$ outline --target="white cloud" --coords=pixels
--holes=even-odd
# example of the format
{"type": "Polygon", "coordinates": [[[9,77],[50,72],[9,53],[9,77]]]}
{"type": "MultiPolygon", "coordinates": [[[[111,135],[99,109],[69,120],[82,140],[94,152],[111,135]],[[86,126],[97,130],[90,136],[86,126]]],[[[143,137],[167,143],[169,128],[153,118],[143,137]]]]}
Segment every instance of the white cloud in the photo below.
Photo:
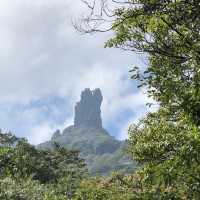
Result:
{"type": "MultiPolygon", "coordinates": [[[[139,116],[141,111],[139,108],[145,104],[149,99],[142,92],[137,90],[134,82],[129,79],[128,70],[134,65],[144,66],[142,58],[137,55],[113,49],[104,49],[103,44],[111,34],[100,34],[89,36],[82,36],[76,33],[70,23],[72,17],[78,16],[84,8],[79,1],[65,0],[8,0],[0,2],[0,41],[3,47],[0,51],[0,91],[1,95],[0,104],[0,108],[6,105],[11,108],[20,105],[25,106],[24,110],[20,110],[14,119],[10,120],[10,115],[7,110],[2,110],[1,114],[3,119],[0,123],[1,128],[11,129],[19,135],[26,135],[32,143],[40,142],[49,138],[52,133],[57,127],[62,129],[73,121],[73,105],[79,99],[80,93],[86,87],[94,88],[98,87],[101,88],[104,98],[102,110],[104,124],[116,123],[123,111],[128,110],[135,113],[133,117],[139,116]],[[31,103],[55,96],[66,99],[69,114],[71,113],[63,123],[52,122],[51,116],[43,116],[44,111],[40,106],[33,108],[31,103]]],[[[56,116],[63,110],[55,109],[51,115],[56,116]]],[[[115,135],[121,134],[124,125],[120,125],[118,133],[112,133],[115,135]]]]}
{"type": "MultiPolygon", "coordinates": [[[[141,103],[140,107],[136,107],[137,111],[136,109],[135,115],[127,119],[126,123],[122,124],[119,130],[119,135],[118,133],[117,137],[119,140],[123,140],[128,138],[128,130],[130,125],[132,124],[136,124],[138,123],[140,119],[144,118],[149,112],[154,112],[158,109],[158,105],[155,104],[151,107],[145,107],[143,103],[143,106],[141,103]]],[[[150,101],[151,103],[155,103],[154,101],[150,101]]]]}
{"type": "Polygon", "coordinates": [[[53,128],[48,124],[41,124],[41,125],[33,127],[30,131],[30,133],[27,137],[29,141],[31,141],[32,144],[37,144],[41,143],[50,139],[50,133],[53,133],[54,129],[55,128],[53,128]]]}

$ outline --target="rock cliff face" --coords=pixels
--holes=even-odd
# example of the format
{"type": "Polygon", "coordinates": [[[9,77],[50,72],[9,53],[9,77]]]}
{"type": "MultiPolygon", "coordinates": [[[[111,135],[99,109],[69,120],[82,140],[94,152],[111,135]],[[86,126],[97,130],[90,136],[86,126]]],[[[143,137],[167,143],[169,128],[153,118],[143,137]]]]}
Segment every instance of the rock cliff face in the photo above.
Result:
{"type": "Polygon", "coordinates": [[[100,89],[96,89],[92,91],[88,88],[84,90],[81,95],[81,100],[76,104],[75,108],[74,127],[79,128],[96,128],[100,129],[102,128],[101,109],[100,109],[103,98],[100,89]]]}
{"type": "Polygon", "coordinates": [[[106,175],[114,171],[119,171],[125,173],[132,172],[136,167],[136,163],[131,161],[124,153],[124,148],[128,147],[126,141],[118,141],[105,130],[102,126],[101,111],[100,109],[103,98],[100,89],[90,90],[91,89],[86,89],[82,92],[80,101],[75,105],[75,111],[74,124],[64,129],[62,132],[58,130],[54,133],[50,141],[46,142],[37,146],[41,149],[52,149],[55,142],[68,149],[79,150],[81,157],[85,159],[90,173],[93,175],[99,174],[106,175]]]}
{"type": "Polygon", "coordinates": [[[61,136],[61,134],[60,130],[56,130],[52,136],[51,140],[55,140],[61,136]]]}

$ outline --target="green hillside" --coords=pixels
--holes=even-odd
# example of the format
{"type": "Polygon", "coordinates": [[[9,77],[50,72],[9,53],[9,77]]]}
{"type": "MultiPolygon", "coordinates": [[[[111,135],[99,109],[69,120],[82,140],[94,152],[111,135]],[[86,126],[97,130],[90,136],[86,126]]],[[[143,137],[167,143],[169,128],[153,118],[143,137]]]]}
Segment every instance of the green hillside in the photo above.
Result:
{"type": "Polygon", "coordinates": [[[70,150],[80,150],[80,156],[86,160],[88,168],[90,173],[94,175],[98,174],[102,175],[106,175],[113,171],[119,171],[125,173],[133,171],[136,167],[136,163],[135,163],[129,159],[125,150],[127,145],[125,141],[118,141],[113,137],[103,128],[101,116],[101,106],[103,99],[103,97],[100,89],[91,90],[88,88],[82,91],[80,101],[75,104],[74,112],[74,125],[68,127],[62,131],[62,134],[59,130],[54,133],[50,141],[46,142],[42,144],[38,145],[38,148],[47,149],[52,149],[55,142],[66,148],[70,150]]]}
{"type": "Polygon", "coordinates": [[[105,129],[87,128],[77,128],[73,126],[70,126],[61,133],[57,130],[52,137],[51,141],[46,142],[42,144],[38,145],[38,148],[47,149],[52,148],[54,141],[58,143],[62,146],[68,149],[79,150],[81,157],[85,159],[87,163],[89,170],[93,175],[96,174],[106,175],[113,171],[118,171],[126,173],[133,171],[137,164],[130,160],[124,152],[127,144],[123,141],[118,141],[113,137],[109,135],[105,129]]]}

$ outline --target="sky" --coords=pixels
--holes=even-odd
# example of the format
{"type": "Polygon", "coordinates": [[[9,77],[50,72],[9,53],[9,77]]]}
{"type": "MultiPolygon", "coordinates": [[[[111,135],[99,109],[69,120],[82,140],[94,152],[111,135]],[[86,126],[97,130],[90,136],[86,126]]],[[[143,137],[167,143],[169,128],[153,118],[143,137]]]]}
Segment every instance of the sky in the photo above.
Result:
{"type": "Polygon", "coordinates": [[[90,35],[84,35],[77,32],[72,25],[71,21],[81,16],[86,10],[80,0],[39,0],[35,1],[29,0],[5,0],[0,2],[0,82],[0,126],[3,131],[10,131],[20,137],[25,137],[33,144],[37,144],[49,140],[54,131],[58,129],[64,129],[69,125],[73,124],[74,110],[75,103],[80,100],[80,93],[85,88],[100,88],[104,98],[102,106],[102,113],[103,125],[108,131],[112,135],[121,140],[127,138],[127,131],[130,124],[136,122],[149,111],[146,103],[153,101],[147,97],[145,92],[137,89],[137,83],[130,78],[129,70],[135,66],[145,67],[147,63],[146,58],[142,55],[117,49],[104,48],[104,44],[106,40],[112,37],[112,33],[101,33],[90,35]]]}

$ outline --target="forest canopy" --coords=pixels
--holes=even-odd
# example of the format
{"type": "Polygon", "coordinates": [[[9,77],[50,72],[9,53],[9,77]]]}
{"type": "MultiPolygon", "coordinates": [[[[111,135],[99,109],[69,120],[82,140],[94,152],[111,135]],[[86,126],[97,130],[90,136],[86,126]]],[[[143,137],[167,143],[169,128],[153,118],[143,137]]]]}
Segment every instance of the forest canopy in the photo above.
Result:
{"type": "Polygon", "coordinates": [[[128,51],[144,54],[148,56],[148,63],[145,71],[141,70],[139,65],[131,70],[132,78],[138,80],[138,86],[147,88],[147,94],[153,98],[159,104],[159,108],[158,112],[150,113],[142,120],[137,124],[131,126],[129,130],[129,149],[133,156],[141,165],[141,169],[136,173],[139,181],[135,199],[198,199],[200,195],[199,186],[200,182],[199,175],[200,159],[199,161],[200,150],[199,131],[200,119],[200,26],[200,4],[198,0],[193,0],[189,1],[183,0],[169,0],[165,1],[161,0],[124,0],[120,1],[110,0],[90,0],[82,2],[88,7],[89,12],[75,27],[80,31],[86,33],[90,33],[112,31],[114,36],[105,43],[105,47],[113,47],[128,51]]]}
{"type": "Polygon", "coordinates": [[[32,200],[37,199],[60,200],[68,199],[79,200],[111,200],[120,199],[139,200],[158,199],[167,200],[171,199],[178,200],[192,199],[198,200],[200,196],[200,89],[200,1],[198,0],[101,0],[82,0],[89,10],[88,14],[83,16],[80,21],[74,24],[75,28],[84,33],[91,33],[112,31],[113,37],[106,42],[104,46],[118,48],[132,52],[143,53],[149,57],[145,72],[138,66],[131,70],[132,78],[138,80],[138,87],[146,87],[148,95],[152,97],[159,105],[158,111],[149,114],[138,122],[129,127],[128,152],[140,165],[139,169],[135,172],[127,175],[115,173],[108,177],[89,177],[84,160],[80,158],[78,151],[70,151],[56,144],[54,151],[39,150],[30,144],[24,139],[17,138],[10,133],[4,134],[0,133],[0,199],[7,199],[32,200]]]}
{"type": "Polygon", "coordinates": [[[115,36],[107,41],[105,47],[114,47],[141,53],[147,53],[149,62],[145,72],[139,70],[137,67],[132,70],[132,77],[140,81],[140,85],[148,87],[148,94],[151,96],[164,107],[169,109],[175,118],[180,112],[184,112],[197,126],[200,123],[199,84],[200,39],[199,28],[200,30],[200,5],[198,0],[193,0],[189,1],[183,0],[169,0],[165,1],[161,0],[124,0],[120,1],[110,0],[89,0],[84,2],[90,10],[89,14],[76,24],[76,28],[80,31],[87,33],[106,31],[112,30],[115,36]]]}

